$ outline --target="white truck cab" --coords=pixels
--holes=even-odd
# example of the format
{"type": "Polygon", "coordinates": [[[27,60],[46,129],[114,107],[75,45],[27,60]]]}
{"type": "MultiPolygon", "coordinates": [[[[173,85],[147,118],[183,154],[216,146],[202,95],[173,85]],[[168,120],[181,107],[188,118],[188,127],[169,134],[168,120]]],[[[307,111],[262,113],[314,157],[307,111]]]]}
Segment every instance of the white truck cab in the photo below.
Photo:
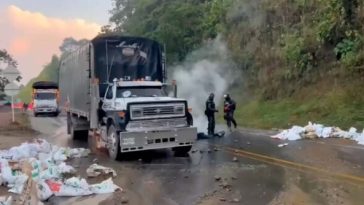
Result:
{"type": "Polygon", "coordinates": [[[192,117],[188,109],[186,100],[168,96],[168,94],[163,88],[163,83],[156,81],[126,81],[114,79],[113,84],[108,87],[105,96],[103,100],[102,109],[104,113],[103,119],[107,132],[104,137],[108,145],[110,155],[113,155],[112,147],[114,142],[121,145],[115,147],[115,154],[125,152],[141,150],[168,148],[173,148],[177,151],[186,153],[190,150],[196,138],[197,134],[196,128],[192,127],[192,117]],[[112,126],[109,122],[113,122],[112,126]],[[116,150],[120,147],[120,150],[116,150]]]}
{"type": "Polygon", "coordinates": [[[51,114],[55,116],[59,115],[59,102],[58,104],[59,96],[58,85],[54,84],[56,83],[50,82],[41,81],[33,84],[33,91],[32,96],[33,108],[34,116],[38,116],[40,114],[51,114]]]}

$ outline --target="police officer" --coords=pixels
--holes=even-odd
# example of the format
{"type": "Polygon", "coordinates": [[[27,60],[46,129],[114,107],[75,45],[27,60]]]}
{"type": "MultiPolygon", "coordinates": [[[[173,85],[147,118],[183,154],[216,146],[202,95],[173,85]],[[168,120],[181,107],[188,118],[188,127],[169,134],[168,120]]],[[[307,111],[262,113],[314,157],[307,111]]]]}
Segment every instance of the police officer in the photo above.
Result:
{"type": "Polygon", "coordinates": [[[224,105],[224,117],[227,123],[227,125],[230,131],[231,131],[231,123],[233,123],[233,124],[236,129],[237,125],[237,124],[234,118],[234,112],[236,108],[236,104],[234,100],[233,101],[229,95],[230,94],[225,94],[227,95],[224,95],[225,100],[224,105]]]}
{"type": "Polygon", "coordinates": [[[215,94],[211,93],[208,98],[206,102],[205,116],[206,114],[208,121],[208,135],[213,136],[214,136],[215,132],[215,113],[219,111],[216,108],[214,100],[214,95],[215,94]]]}

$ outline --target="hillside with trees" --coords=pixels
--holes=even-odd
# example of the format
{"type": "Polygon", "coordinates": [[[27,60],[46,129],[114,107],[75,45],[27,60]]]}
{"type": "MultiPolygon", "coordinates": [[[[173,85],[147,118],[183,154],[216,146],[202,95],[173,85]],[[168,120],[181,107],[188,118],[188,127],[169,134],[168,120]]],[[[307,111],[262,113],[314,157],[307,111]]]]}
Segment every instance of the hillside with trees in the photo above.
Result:
{"type": "Polygon", "coordinates": [[[168,65],[173,65],[183,61],[187,54],[200,47],[207,41],[221,35],[230,50],[230,54],[242,72],[240,86],[230,88],[230,92],[239,97],[238,117],[242,125],[257,127],[286,127],[290,124],[297,123],[306,123],[310,120],[346,127],[352,126],[363,127],[364,121],[364,46],[364,2],[356,0],[201,0],[114,0],[114,7],[111,12],[110,25],[103,28],[107,32],[112,32],[149,37],[166,44],[168,65]]]}

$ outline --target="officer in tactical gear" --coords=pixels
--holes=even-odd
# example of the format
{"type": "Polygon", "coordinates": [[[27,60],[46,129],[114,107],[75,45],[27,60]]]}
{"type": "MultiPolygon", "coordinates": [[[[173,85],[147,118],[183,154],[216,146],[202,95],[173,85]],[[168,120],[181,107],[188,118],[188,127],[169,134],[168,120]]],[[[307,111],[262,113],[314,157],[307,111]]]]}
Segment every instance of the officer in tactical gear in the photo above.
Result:
{"type": "Polygon", "coordinates": [[[237,126],[237,124],[234,118],[234,112],[236,108],[236,104],[234,100],[233,101],[229,95],[230,94],[225,94],[227,95],[224,95],[225,100],[224,105],[224,119],[226,120],[227,124],[228,127],[231,132],[231,123],[233,123],[235,129],[237,126]]]}
{"type": "Polygon", "coordinates": [[[206,102],[205,116],[206,114],[208,121],[208,135],[210,136],[214,136],[215,132],[215,113],[219,111],[216,108],[214,100],[214,95],[215,94],[211,93],[208,98],[206,102]]]}

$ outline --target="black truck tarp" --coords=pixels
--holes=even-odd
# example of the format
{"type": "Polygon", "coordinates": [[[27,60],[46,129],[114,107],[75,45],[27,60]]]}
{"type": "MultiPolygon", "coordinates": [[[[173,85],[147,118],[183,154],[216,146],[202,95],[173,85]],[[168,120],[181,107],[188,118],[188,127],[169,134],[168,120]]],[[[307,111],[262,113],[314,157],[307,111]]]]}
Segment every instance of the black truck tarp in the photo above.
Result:
{"type": "Polygon", "coordinates": [[[157,80],[163,82],[165,76],[163,62],[162,52],[163,48],[155,41],[148,39],[139,37],[103,36],[99,36],[92,40],[93,48],[94,46],[95,66],[95,75],[99,80],[100,83],[112,82],[113,78],[135,80],[141,79],[147,77],[154,81],[157,80]]]}
{"type": "Polygon", "coordinates": [[[54,82],[48,81],[37,81],[39,82],[34,82],[32,86],[33,89],[58,89],[58,84],[54,82]]]}

